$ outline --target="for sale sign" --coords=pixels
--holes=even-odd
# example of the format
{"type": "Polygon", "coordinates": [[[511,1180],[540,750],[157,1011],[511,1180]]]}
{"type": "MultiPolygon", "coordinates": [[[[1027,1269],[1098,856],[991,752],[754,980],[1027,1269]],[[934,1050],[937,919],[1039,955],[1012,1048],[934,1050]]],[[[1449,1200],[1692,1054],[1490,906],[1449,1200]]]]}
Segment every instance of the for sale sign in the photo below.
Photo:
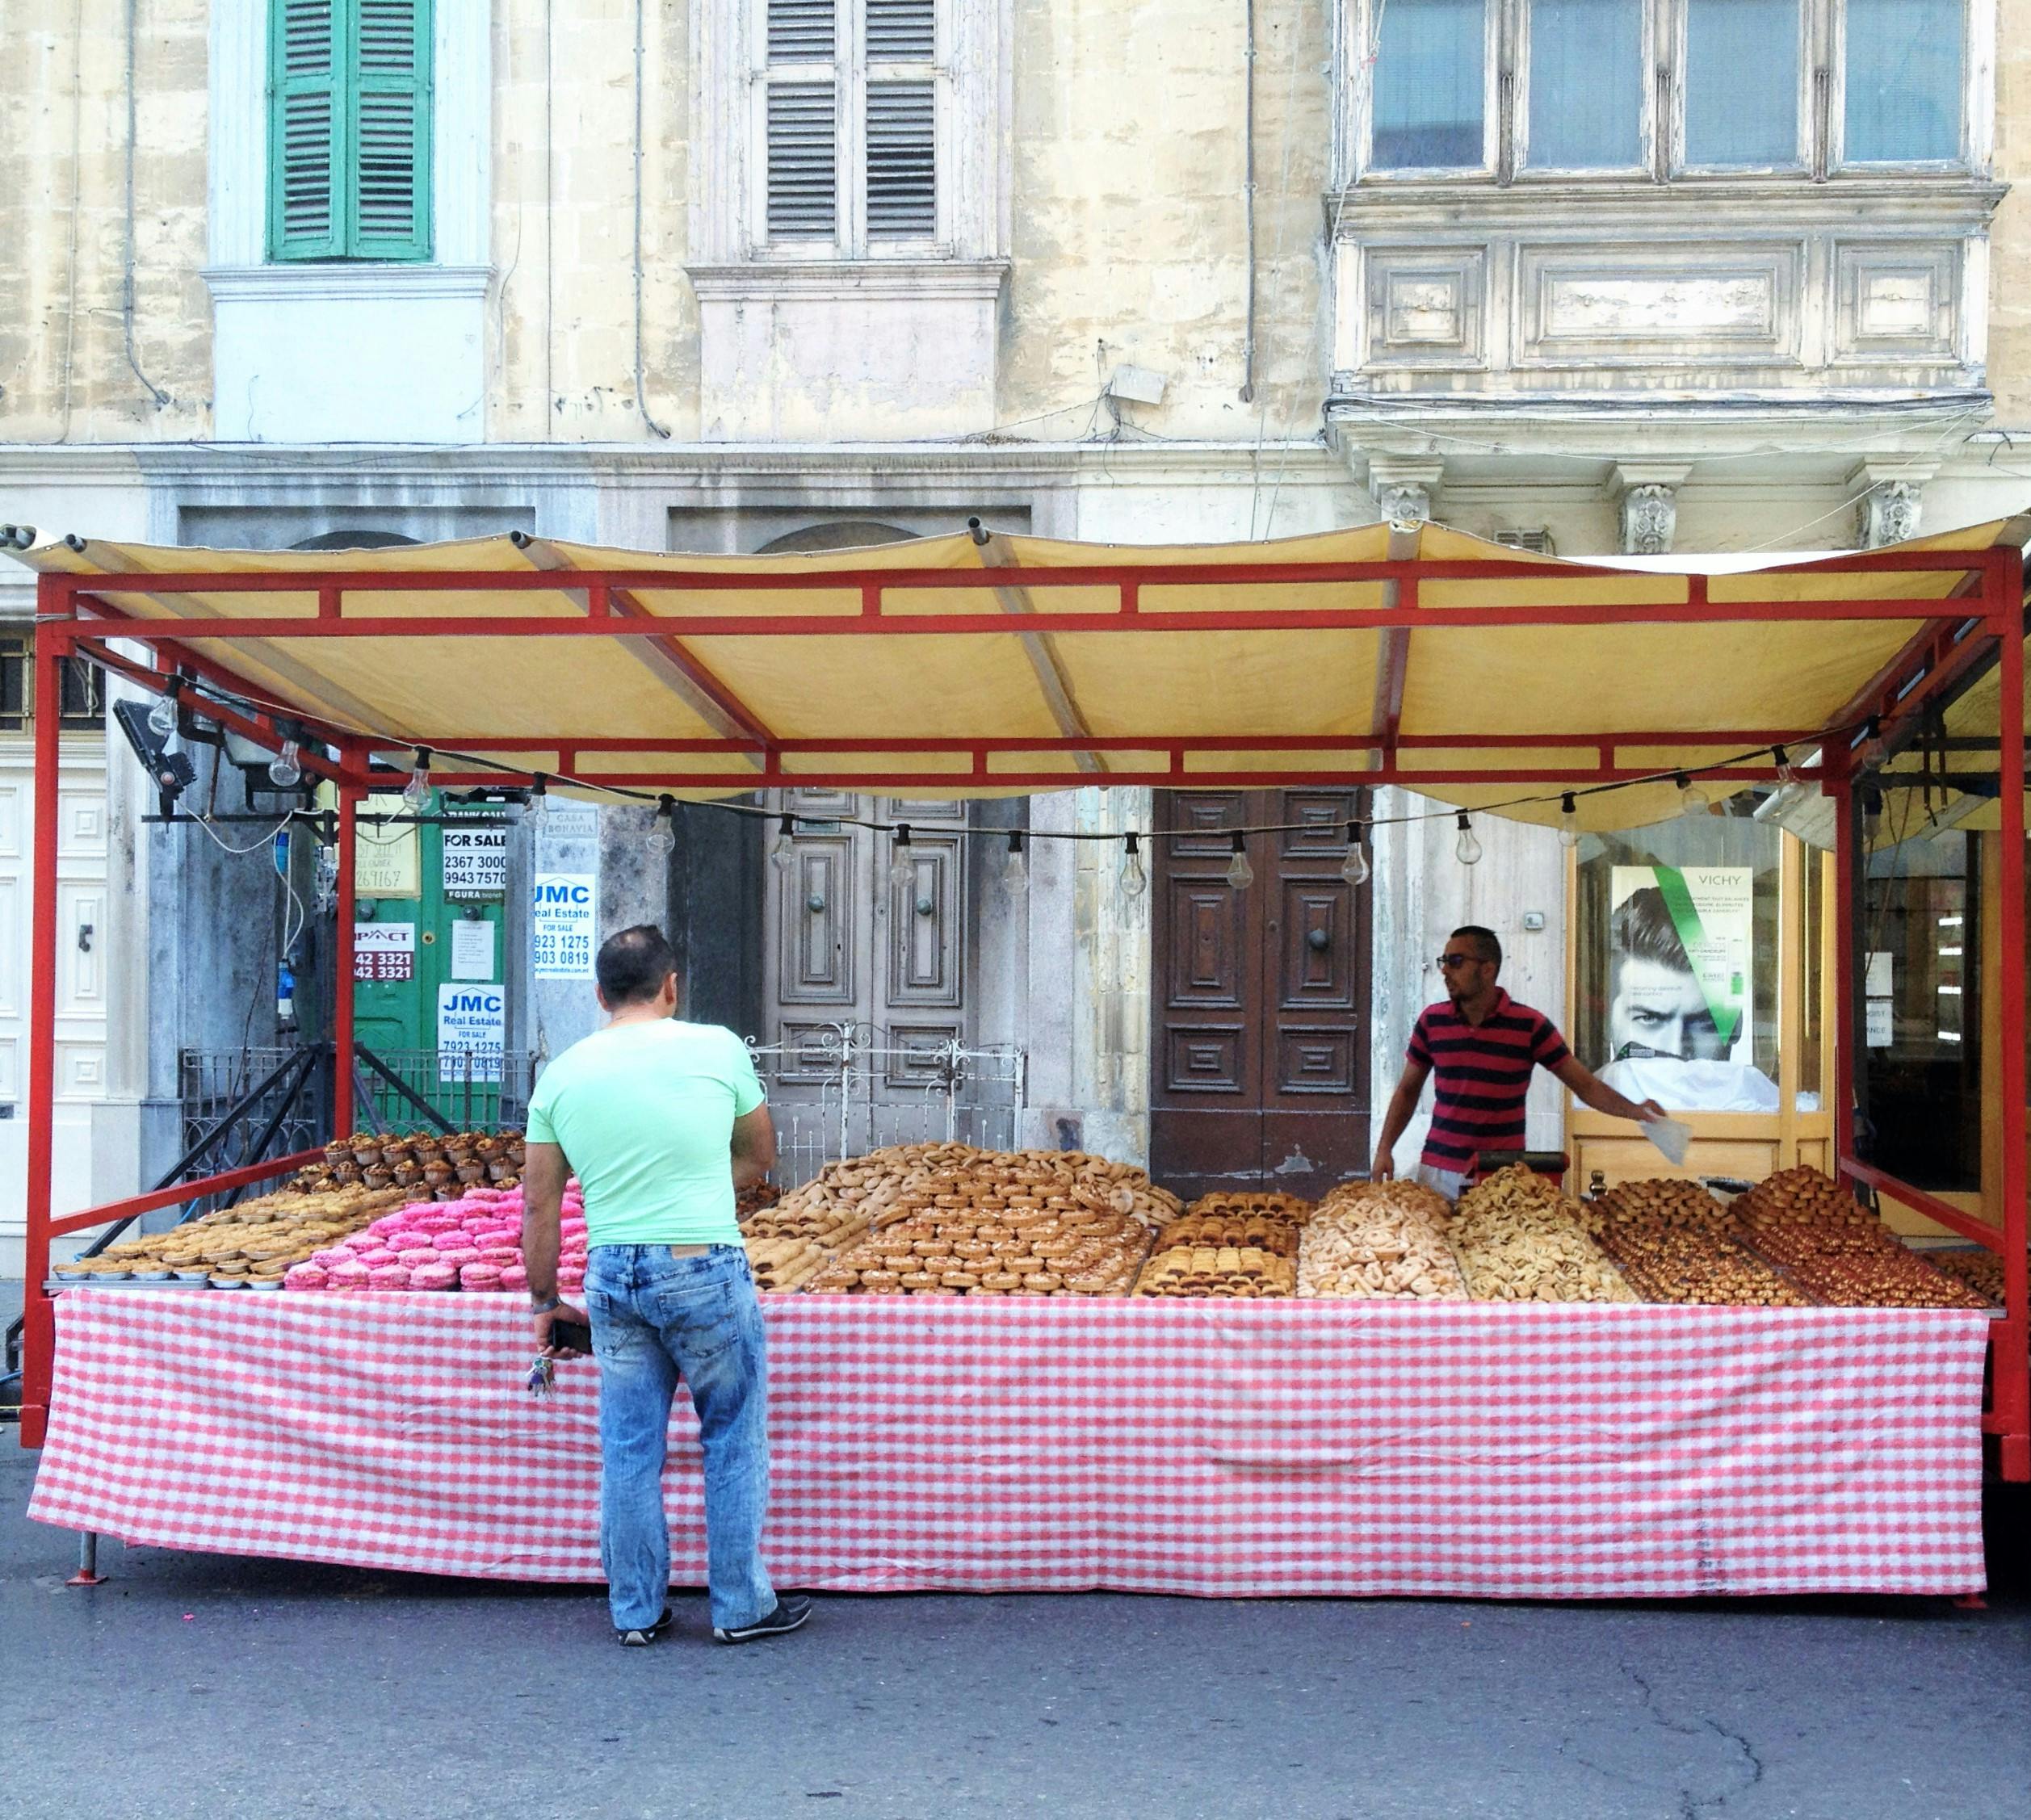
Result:
{"type": "Polygon", "coordinates": [[[597,875],[542,874],[536,878],[531,906],[531,937],[534,977],[539,979],[589,979],[594,977],[597,875]]]}
{"type": "Polygon", "coordinates": [[[464,828],[453,824],[444,827],[442,847],[442,885],[445,896],[454,899],[497,899],[505,895],[507,880],[507,830],[496,828],[464,828]]]}
{"type": "Polygon", "coordinates": [[[497,1082],[501,1079],[501,1061],[505,1042],[505,992],[499,985],[455,982],[439,985],[438,1004],[438,1044],[440,1083],[472,1081],[497,1082]]]}
{"type": "Polygon", "coordinates": [[[359,983],[396,983],[409,981],[414,978],[417,948],[417,925],[413,922],[359,922],[355,924],[353,979],[359,983]]]}

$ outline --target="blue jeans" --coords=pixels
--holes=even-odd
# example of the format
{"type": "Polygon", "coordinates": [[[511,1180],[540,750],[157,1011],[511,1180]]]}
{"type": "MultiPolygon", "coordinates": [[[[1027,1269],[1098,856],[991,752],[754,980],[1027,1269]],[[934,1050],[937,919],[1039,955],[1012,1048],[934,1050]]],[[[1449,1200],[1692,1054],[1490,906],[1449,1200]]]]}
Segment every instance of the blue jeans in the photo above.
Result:
{"type": "Polygon", "coordinates": [[[758,1552],[768,1489],[766,1348],[762,1315],[743,1249],[720,1244],[702,1254],[674,1259],[667,1245],[599,1245],[590,1252],[584,1291],[600,1374],[602,1557],[614,1625],[622,1630],[650,1625],[664,1608],[669,1578],[669,1531],[661,1488],[670,1406],[679,1374],[687,1386],[701,1428],[711,1611],[716,1628],[749,1625],[774,1610],[775,1594],[758,1552]]]}

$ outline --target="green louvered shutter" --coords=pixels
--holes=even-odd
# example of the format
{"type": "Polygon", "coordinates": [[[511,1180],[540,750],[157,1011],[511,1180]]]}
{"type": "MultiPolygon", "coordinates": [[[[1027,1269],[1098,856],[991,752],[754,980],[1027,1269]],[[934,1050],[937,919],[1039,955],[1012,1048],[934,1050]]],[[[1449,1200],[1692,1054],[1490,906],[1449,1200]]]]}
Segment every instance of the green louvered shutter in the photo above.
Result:
{"type": "Polygon", "coordinates": [[[279,260],[329,259],[343,254],[344,227],[337,174],[346,86],[340,39],[342,0],[272,0],[271,48],[268,243],[271,258],[279,260]]]}
{"type": "Polygon", "coordinates": [[[275,260],[359,259],[421,262],[430,257],[431,0],[271,0],[269,251],[275,260]]]}
{"type": "Polygon", "coordinates": [[[430,0],[344,0],[353,15],[355,50],[350,108],[349,250],[360,258],[422,262],[430,256],[431,26],[430,0]]]}

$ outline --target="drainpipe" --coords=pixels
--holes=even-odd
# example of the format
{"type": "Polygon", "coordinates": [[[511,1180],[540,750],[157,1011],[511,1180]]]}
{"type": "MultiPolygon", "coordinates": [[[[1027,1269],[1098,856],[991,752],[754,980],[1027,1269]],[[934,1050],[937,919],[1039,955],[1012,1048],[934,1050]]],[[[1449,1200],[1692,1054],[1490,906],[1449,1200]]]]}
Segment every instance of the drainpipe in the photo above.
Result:
{"type": "Polygon", "coordinates": [[[1255,140],[1256,66],[1255,0],[1244,0],[1245,65],[1243,204],[1246,248],[1246,291],[1243,382],[1238,396],[1241,402],[1253,402],[1255,390],[1256,314],[1257,310],[1255,140]]]}

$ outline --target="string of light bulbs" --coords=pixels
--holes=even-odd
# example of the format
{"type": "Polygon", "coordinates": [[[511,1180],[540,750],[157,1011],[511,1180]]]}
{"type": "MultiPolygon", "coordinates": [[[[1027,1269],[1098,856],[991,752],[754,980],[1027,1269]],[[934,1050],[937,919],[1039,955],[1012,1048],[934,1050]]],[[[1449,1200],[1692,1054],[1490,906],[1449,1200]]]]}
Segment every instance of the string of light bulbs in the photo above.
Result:
{"type": "MultiPolygon", "coordinates": [[[[1708,814],[1713,804],[1697,780],[1763,757],[1771,761],[1780,787],[1798,781],[1791,749],[1824,747],[1844,739],[1858,744],[1861,765],[1876,767],[1889,757],[1879,716],[1797,734],[1781,744],[1746,749],[1701,767],[1673,768],[1596,783],[1511,797],[1471,811],[1455,806],[1345,821],[1347,852],[1340,875],[1353,888],[1365,887],[1374,875],[1368,846],[1374,829],[1454,819],[1454,858],[1465,867],[1485,857],[1473,816],[1558,803],[1557,833],[1563,847],[1576,848],[1580,838],[1578,799],[1662,783],[1676,786],[1680,814],[1693,819],[1708,814]]],[[[367,728],[363,736],[412,751],[412,764],[401,794],[405,810],[414,815],[427,810],[434,761],[439,759],[526,780],[523,820],[539,830],[547,824],[553,782],[655,809],[644,840],[652,854],[666,859],[675,852],[677,796],[568,773],[526,770],[478,754],[424,744],[367,728]]],[[[1028,884],[1028,848],[1034,841],[1112,844],[1121,847],[1116,882],[1123,895],[1137,900],[1148,890],[1143,842],[1199,837],[1202,830],[1049,830],[969,828],[951,831],[962,839],[1005,841],[998,876],[1011,894],[1028,884]]],[[[852,826],[891,838],[890,880],[899,889],[914,888],[917,858],[909,822],[853,816],[805,816],[756,803],[708,799],[691,805],[776,823],[770,861],[786,876],[795,862],[799,824],[827,831],[852,826]]],[[[1317,832],[1316,822],[1241,824],[1223,830],[1232,842],[1225,880],[1236,891],[1250,888],[1256,877],[1246,849],[1249,835],[1317,832]]],[[[165,678],[165,693],[149,715],[151,729],[166,738],[176,732],[178,702],[187,694],[204,699],[203,689],[179,672],[165,678]]],[[[286,738],[269,774],[279,789],[296,787],[301,781],[299,742],[286,738]]],[[[242,698],[285,720],[296,711],[249,692],[242,698]]]]}

